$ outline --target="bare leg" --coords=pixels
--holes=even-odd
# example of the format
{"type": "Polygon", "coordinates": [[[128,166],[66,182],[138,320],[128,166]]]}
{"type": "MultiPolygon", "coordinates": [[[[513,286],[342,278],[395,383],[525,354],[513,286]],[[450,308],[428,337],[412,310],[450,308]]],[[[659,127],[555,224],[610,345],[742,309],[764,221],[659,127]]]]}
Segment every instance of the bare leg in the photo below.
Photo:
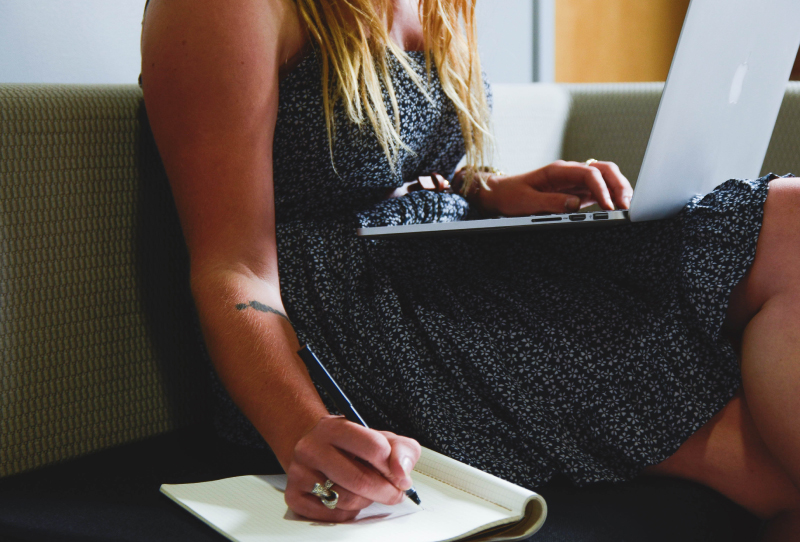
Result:
{"type": "MultiPolygon", "coordinates": [[[[744,388],[751,415],[759,432],[767,447],[786,472],[795,487],[800,488],[800,230],[800,191],[795,182],[777,181],[771,187],[759,249],[763,248],[763,256],[742,286],[746,310],[760,304],[760,309],[747,325],[742,336],[742,369],[744,388]]],[[[764,537],[764,541],[800,540],[800,503],[794,509],[779,514],[771,523],[764,537]]]]}
{"type": "Polygon", "coordinates": [[[743,387],[752,418],[766,446],[786,471],[796,487],[800,488],[800,184],[794,180],[777,180],[772,183],[765,209],[765,217],[754,264],[749,274],[737,288],[732,299],[729,323],[735,329],[744,322],[741,347],[743,387]]]}
{"type": "Polygon", "coordinates": [[[751,414],[760,433],[770,451],[781,464],[796,486],[800,488],[800,296],[783,295],[771,299],[746,328],[742,343],[742,368],[744,388],[751,414]]]}
{"type": "Polygon", "coordinates": [[[761,438],[751,417],[741,391],[730,403],[709,422],[687,440],[676,453],[662,463],[645,469],[645,474],[680,477],[702,483],[718,491],[764,520],[774,518],[787,511],[800,506],[800,491],[795,487],[782,467],[775,459],[761,438]]]}
{"type": "Polygon", "coordinates": [[[771,185],[755,261],[749,273],[732,295],[727,325],[731,334],[741,334],[742,373],[744,395],[736,398],[708,424],[694,435],[667,461],[650,468],[646,472],[690,478],[716,489],[760,516],[772,520],[764,539],[774,542],[800,539],[800,403],[800,183],[796,180],[775,180],[771,185]]]}

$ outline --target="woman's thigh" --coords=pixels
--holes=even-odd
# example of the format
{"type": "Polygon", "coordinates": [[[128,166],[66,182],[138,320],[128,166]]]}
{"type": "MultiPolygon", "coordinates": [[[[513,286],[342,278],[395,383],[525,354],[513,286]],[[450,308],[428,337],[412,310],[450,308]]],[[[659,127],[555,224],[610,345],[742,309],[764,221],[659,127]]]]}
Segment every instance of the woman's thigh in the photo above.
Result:
{"type": "Polygon", "coordinates": [[[800,507],[800,493],[764,444],[751,418],[744,395],[740,391],[726,407],[686,441],[675,454],[663,462],[645,469],[643,474],[678,477],[698,482],[714,489],[764,519],[772,518],[783,511],[800,507]]]}

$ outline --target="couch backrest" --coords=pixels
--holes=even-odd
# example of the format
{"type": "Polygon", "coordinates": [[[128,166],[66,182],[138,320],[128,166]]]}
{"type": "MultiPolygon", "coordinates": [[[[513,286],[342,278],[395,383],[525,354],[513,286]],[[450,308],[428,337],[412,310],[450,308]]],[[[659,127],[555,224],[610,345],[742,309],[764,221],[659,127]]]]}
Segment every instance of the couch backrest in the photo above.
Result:
{"type": "MultiPolygon", "coordinates": [[[[494,85],[495,105],[494,124],[498,147],[498,165],[509,173],[518,173],[540,167],[559,157],[569,160],[584,161],[590,158],[614,161],[634,184],[640,169],[663,89],[663,83],[627,83],[621,84],[543,85],[494,85]]],[[[791,173],[800,174],[800,83],[792,81],[788,87],[762,172],[791,173]]]]}
{"type": "Polygon", "coordinates": [[[550,84],[508,84],[492,86],[493,98],[492,120],[496,142],[496,151],[495,162],[505,173],[515,174],[533,170],[548,164],[561,157],[570,111],[571,100],[569,90],[564,85],[550,84]]]}
{"type": "Polygon", "coordinates": [[[169,189],[143,117],[141,91],[135,86],[107,87],[0,85],[0,477],[165,431],[204,419],[204,369],[198,367],[198,339],[192,323],[192,305],[188,290],[187,260],[169,189]]]}

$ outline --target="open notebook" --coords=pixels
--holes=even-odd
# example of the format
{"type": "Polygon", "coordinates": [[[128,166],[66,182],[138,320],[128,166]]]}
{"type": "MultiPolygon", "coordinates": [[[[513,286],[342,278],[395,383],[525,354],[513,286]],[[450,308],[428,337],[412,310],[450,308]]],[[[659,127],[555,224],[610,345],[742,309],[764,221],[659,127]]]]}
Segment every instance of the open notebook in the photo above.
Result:
{"type": "Polygon", "coordinates": [[[289,511],[284,501],[285,475],[269,476],[245,476],[201,483],[160,486],[163,493],[229,539],[238,542],[330,540],[346,540],[350,542],[439,542],[460,540],[479,541],[506,541],[523,539],[535,533],[545,521],[547,507],[543,498],[535,493],[427,449],[424,449],[412,476],[423,506],[414,505],[410,500],[393,507],[375,504],[365,509],[352,521],[338,524],[329,524],[310,521],[289,511]]]}

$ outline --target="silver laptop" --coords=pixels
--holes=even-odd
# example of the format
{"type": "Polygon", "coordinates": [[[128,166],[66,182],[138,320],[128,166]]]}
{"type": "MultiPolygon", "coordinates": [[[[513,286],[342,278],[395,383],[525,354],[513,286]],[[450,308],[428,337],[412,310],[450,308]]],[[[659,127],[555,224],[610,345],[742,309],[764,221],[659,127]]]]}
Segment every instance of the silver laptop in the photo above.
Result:
{"type": "Polygon", "coordinates": [[[476,220],[442,223],[360,228],[357,235],[368,237],[385,237],[468,233],[537,228],[588,227],[666,218],[677,214],[694,196],[706,194],[729,178],[757,178],[763,164],[791,70],[800,47],[800,0],[692,0],[686,18],[664,90],[629,210],[476,220]]]}

